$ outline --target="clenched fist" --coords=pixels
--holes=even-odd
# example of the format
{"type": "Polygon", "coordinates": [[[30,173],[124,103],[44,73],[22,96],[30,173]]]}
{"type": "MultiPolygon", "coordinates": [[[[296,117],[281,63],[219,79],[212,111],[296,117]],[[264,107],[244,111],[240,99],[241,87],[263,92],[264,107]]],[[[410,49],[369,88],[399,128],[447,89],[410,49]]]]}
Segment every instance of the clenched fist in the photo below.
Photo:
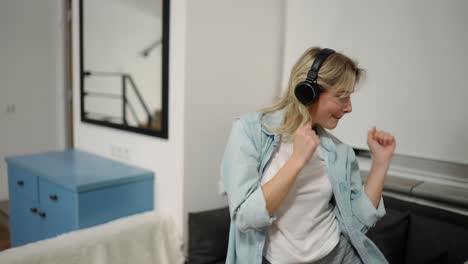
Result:
{"type": "Polygon", "coordinates": [[[367,139],[367,143],[374,160],[379,163],[387,164],[391,161],[396,145],[396,141],[393,135],[387,132],[383,131],[378,131],[374,126],[368,133],[367,139]]]}
{"type": "Polygon", "coordinates": [[[315,151],[317,147],[320,143],[320,138],[312,128],[311,125],[311,120],[303,126],[297,129],[294,134],[293,145],[293,153],[291,158],[295,160],[303,167],[310,159],[315,151]]]}

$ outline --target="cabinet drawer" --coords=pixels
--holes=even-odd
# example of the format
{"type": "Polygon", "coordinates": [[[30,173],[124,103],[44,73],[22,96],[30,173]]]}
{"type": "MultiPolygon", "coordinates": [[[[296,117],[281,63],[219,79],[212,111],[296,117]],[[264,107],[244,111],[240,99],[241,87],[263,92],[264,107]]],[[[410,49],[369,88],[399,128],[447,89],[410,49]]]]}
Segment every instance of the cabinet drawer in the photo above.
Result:
{"type": "Polygon", "coordinates": [[[10,204],[10,213],[11,243],[14,247],[22,245],[41,239],[42,235],[42,232],[40,224],[39,210],[39,206],[37,202],[33,202],[20,200],[18,202],[10,204]]]}
{"type": "Polygon", "coordinates": [[[24,200],[26,199],[32,202],[38,202],[38,177],[34,175],[30,172],[13,165],[8,167],[9,192],[10,200],[14,201],[19,199],[24,200]]]}
{"type": "Polygon", "coordinates": [[[41,210],[45,215],[43,219],[44,231],[45,238],[52,237],[62,233],[76,229],[78,225],[77,222],[77,197],[76,193],[68,190],[58,185],[54,184],[42,179],[39,179],[39,198],[41,210]]]}
{"type": "Polygon", "coordinates": [[[46,180],[40,179],[39,182],[39,200],[42,209],[46,211],[55,210],[62,211],[65,213],[76,209],[76,193],[66,189],[58,185],[51,183],[46,180]]]}

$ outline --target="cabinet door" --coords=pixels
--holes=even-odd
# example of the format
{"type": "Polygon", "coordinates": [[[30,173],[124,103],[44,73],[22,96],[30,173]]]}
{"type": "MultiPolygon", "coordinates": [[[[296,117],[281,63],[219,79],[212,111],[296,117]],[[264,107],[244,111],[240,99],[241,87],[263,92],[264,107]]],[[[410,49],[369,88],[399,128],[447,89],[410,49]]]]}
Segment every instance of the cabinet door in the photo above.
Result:
{"type": "Polygon", "coordinates": [[[76,193],[65,189],[57,185],[41,179],[39,181],[39,197],[41,208],[45,214],[42,220],[42,226],[45,238],[56,236],[63,233],[77,229],[77,204],[76,193]]]}
{"type": "Polygon", "coordinates": [[[11,239],[11,243],[13,247],[19,246],[42,239],[43,234],[42,229],[40,218],[38,214],[40,210],[39,206],[37,202],[32,202],[28,200],[24,200],[18,201],[18,200],[11,204],[10,205],[10,217],[11,239]]]}
{"type": "Polygon", "coordinates": [[[40,239],[42,235],[42,231],[38,215],[39,207],[37,193],[37,176],[25,170],[13,165],[9,165],[8,170],[10,214],[10,229],[11,243],[13,247],[23,245],[40,239]]]}
{"type": "Polygon", "coordinates": [[[9,199],[14,201],[19,200],[30,200],[34,202],[38,202],[38,195],[37,191],[38,183],[38,177],[28,171],[13,165],[9,165],[8,167],[9,195],[9,199]]]}

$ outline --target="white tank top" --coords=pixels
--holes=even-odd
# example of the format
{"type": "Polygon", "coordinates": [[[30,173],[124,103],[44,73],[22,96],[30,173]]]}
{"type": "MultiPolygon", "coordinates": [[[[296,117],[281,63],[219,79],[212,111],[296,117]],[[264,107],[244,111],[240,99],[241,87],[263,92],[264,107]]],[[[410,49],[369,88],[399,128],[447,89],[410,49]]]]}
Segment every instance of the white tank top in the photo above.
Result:
{"type": "MultiPolygon", "coordinates": [[[[334,206],[331,202],[332,194],[332,188],[328,177],[326,165],[319,146],[312,157],[299,174],[286,197],[276,212],[277,218],[268,229],[264,251],[264,256],[271,264],[308,263],[319,260],[328,254],[338,244],[340,237],[340,228],[333,211],[334,206]]],[[[262,185],[269,181],[284,165],[293,153],[293,144],[282,142],[273,157],[262,178],[262,185]]]]}

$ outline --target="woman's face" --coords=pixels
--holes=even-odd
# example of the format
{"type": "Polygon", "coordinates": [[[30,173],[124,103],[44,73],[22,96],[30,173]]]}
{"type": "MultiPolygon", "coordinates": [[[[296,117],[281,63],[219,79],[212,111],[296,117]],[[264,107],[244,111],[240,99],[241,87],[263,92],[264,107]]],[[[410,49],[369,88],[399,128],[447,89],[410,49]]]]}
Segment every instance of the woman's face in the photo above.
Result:
{"type": "Polygon", "coordinates": [[[351,97],[347,94],[325,91],[320,93],[319,99],[314,103],[308,107],[311,116],[313,121],[313,125],[317,124],[324,128],[329,129],[335,129],[340,119],[346,114],[352,111],[351,97]]]}

